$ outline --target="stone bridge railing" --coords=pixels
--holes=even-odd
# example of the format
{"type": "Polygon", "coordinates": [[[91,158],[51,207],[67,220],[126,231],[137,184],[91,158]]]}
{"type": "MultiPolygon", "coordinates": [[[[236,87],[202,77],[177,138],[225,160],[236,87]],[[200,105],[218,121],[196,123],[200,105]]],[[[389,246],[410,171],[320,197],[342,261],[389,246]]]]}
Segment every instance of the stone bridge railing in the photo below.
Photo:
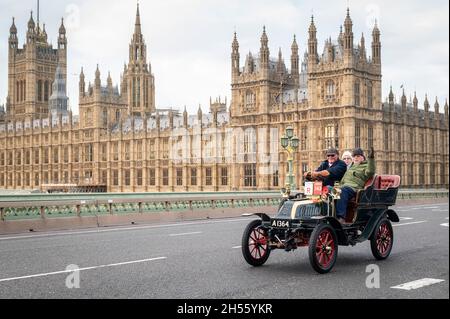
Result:
{"type": "Polygon", "coordinates": [[[11,220],[68,217],[75,217],[140,213],[189,211],[211,209],[241,208],[277,206],[281,198],[279,192],[218,192],[214,193],[129,193],[73,194],[38,194],[6,196],[0,196],[0,213],[2,221],[11,220]]]}
{"type": "MultiPolygon", "coordinates": [[[[158,212],[177,212],[203,210],[216,210],[278,206],[281,199],[280,193],[275,191],[259,192],[253,192],[173,193],[108,193],[86,194],[40,194],[18,195],[0,195],[0,221],[7,221],[33,219],[42,219],[64,217],[103,216],[109,215],[144,214],[158,212]]],[[[448,198],[449,190],[400,190],[397,199],[448,198]]]]}

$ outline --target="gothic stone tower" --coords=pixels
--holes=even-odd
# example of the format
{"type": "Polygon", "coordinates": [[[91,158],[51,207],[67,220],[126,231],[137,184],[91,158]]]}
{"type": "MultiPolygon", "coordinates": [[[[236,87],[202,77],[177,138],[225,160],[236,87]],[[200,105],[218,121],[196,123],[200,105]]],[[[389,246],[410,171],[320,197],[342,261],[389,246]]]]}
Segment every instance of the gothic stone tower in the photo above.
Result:
{"type": "Polygon", "coordinates": [[[354,38],[349,10],[347,8],[347,15],[344,22],[344,32],[340,31],[337,41],[332,41],[330,37],[325,42],[323,53],[319,58],[317,46],[316,27],[312,18],[309,29],[308,52],[308,102],[311,113],[310,117],[312,121],[309,131],[309,136],[315,136],[311,149],[313,162],[319,161],[323,156],[322,150],[332,146],[342,150],[357,147],[382,149],[381,145],[373,145],[381,142],[381,113],[382,107],[381,76],[381,52],[380,33],[376,24],[373,30],[372,39],[372,59],[366,57],[365,39],[363,34],[357,47],[354,46],[354,38]],[[368,141],[368,145],[363,145],[358,141],[368,141]]]}
{"type": "Polygon", "coordinates": [[[263,158],[269,158],[271,153],[271,146],[278,142],[279,136],[273,133],[273,128],[283,130],[282,123],[286,121],[284,107],[289,103],[293,103],[299,100],[299,63],[298,46],[294,37],[291,49],[291,70],[287,69],[280,49],[278,53],[278,58],[271,58],[268,43],[268,37],[264,26],[260,42],[261,44],[259,54],[254,56],[250,51],[246,57],[244,66],[240,69],[240,61],[239,44],[235,32],[232,44],[231,62],[232,66],[232,81],[231,85],[232,97],[230,112],[231,116],[231,126],[243,136],[237,136],[234,142],[236,163],[232,168],[232,180],[236,181],[233,189],[252,189],[257,187],[268,189],[272,183],[273,179],[277,180],[278,167],[272,167],[270,161],[260,161],[258,154],[264,154],[263,158]]]}
{"type": "Polygon", "coordinates": [[[52,93],[52,84],[55,78],[56,70],[59,63],[64,80],[66,80],[67,58],[67,46],[66,31],[62,20],[59,31],[58,44],[57,50],[49,43],[44,23],[42,31],[38,21],[36,25],[31,12],[26,35],[26,43],[21,50],[18,45],[17,29],[15,25],[14,18],[10,30],[8,50],[8,95],[7,99],[8,107],[7,114],[9,120],[20,120],[44,117],[48,115],[48,110],[49,98],[52,93]]]}
{"type": "Polygon", "coordinates": [[[149,115],[153,112],[155,112],[155,89],[154,76],[151,72],[151,67],[150,63],[147,63],[147,51],[145,42],[141,30],[139,3],[137,9],[135,27],[134,33],[129,48],[129,62],[127,67],[125,64],[122,82],[122,90],[121,95],[125,97],[127,101],[129,114],[137,116],[142,116],[149,115]]]}

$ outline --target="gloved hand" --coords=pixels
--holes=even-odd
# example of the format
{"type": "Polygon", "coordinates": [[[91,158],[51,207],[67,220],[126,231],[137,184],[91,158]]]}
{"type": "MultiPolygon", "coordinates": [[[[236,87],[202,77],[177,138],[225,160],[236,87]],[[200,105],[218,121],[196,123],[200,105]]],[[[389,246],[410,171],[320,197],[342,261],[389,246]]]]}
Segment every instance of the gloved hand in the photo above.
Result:
{"type": "Polygon", "coordinates": [[[374,155],[374,149],[375,148],[371,147],[368,154],[368,158],[372,158],[372,160],[375,156],[374,155]]]}

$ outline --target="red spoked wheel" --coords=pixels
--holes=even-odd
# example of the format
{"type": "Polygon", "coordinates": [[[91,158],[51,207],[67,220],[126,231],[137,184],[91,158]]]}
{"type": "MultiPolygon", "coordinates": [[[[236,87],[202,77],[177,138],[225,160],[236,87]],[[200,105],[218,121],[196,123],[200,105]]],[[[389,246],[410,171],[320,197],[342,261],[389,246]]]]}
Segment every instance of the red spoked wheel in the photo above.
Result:
{"type": "Polygon", "coordinates": [[[373,234],[370,239],[371,245],[371,250],[373,255],[376,259],[381,260],[385,259],[389,256],[393,246],[393,242],[394,238],[392,225],[388,219],[382,218],[378,223],[373,234]]]}
{"type": "Polygon", "coordinates": [[[330,271],[333,267],[335,263],[337,258],[338,248],[337,236],[334,230],[331,226],[327,224],[321,223],[314,229],[311,235],[309,246],[309,257],[311,265],[317,272],[322,274],[330,271]]]}
{"type": "Polygon", "coordinates": [[[244,232],[242,239],[242,252],[245,259],[250,265],[255,266],[260,266],[264,264],[267,260],[270,254],[267,231],[261,227],[262,220],[254,220],[248,224],[244,232]]]}

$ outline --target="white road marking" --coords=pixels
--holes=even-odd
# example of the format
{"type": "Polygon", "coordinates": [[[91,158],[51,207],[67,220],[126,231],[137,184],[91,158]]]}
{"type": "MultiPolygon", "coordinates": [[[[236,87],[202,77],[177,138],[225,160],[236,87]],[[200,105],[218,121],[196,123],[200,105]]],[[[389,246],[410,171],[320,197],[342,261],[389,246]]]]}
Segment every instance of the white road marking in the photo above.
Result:
{"type": "Polygon", "coordinates": [[[203,233],[200,231],[197,232],[193,232],[183,233],[173,234],[169,234],[169,236],[179,236],[190,235],[203,233]]]}
{"type": "Polygon", "coordinates": [[[421,288],[427,286],[441,282],[446,281],[441,279],[424,278],[422,279],[410,282],[395,286],[389,288],[398,289],[409,290],[421,288]]]}
{"type": "MultiPolygon", "coordinates": [[[[132,261],[117,263],[103,265],[88,267],[80,268],[76,271],[80,271],[96,269],[101,268],[118,266],[131,264],[140,263],[159,260],[165,259],[168,257],[155,257],[157,258],[152,258],[132,261]]],[[[58,271],[46,273],[37,274],[17,277],[15,277],[0,279],[0,282],[4,282],[23,279],[39,277],[47,276],[65,273],[72,273],[75,271],[73,270],[61,270],[63,271],[58,271]]]]}
{"type": "Polygon", "coordinates": [[[243,246],[236,246],[232,247],[232,249],[238,249],[242,247],[243,246]]]}
{"type": "Polygon", "coordinates": [[[399,217],[400,220],[410,220],[414,218],[411,217],[399,217]]]}
{"type": "Polygon", "coordinates": [[[439,224],[442,226],[449,227],[449,223],[442,223],[444,224],[439,224]]]}
{"type": "Polygon", "coordinates": [[[427,222],[426,220],[422,221],[418,221],[416,222],[404,223],[392,225],[394,226],[392,227],[401,226],[415,224],[427,222]]]}
{"type": "Polygon", "coordinates": [[[55,236],[61,236],[79,234],[87,234],[109,232],[120,231],[133,230],[150,229],[154,228],[175,227],[180,226],[201,225],[213,223],[223,223],[234,222],[247,221],[252,219],[250,218],[240,218],[238,219],[231,219],[212,221],[212,220],[201,222],[190,222],[171,224],[154,225],[144,226],[126,227],[122,227],[103,229],[81,231],[67,232],[61,232],[41,234],[32,235],[28,235],[5,237],[0,237],[0,240],[21,239],[33,238],[55,236]]]}

